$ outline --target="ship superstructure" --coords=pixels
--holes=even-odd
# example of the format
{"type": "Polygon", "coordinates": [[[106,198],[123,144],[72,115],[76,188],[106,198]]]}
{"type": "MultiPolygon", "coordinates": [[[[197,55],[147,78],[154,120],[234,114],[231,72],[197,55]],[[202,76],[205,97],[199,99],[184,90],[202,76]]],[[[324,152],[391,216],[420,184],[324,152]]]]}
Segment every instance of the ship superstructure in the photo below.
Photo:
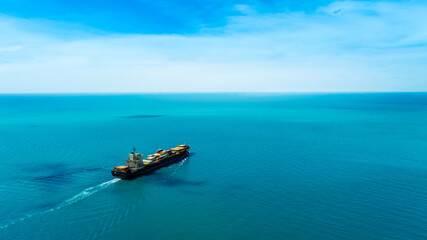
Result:
{"type": "Polygon", "coordinates": [[[147,174],[156,170],[160,168],[168,165],[178,161],[188,156],[189,151],[190,147],[184,144],[167,150],[158,149],[155,154],[148,155],[146,159],[143,159],[143,155],[140,153],[136,153],[135,148],[133,148],[133,152],[129,153],[129,158],[125,159],[126,163],[125,166],[117,166],[111,171],[112,175],[118,178],[125,179],[132,179],[139,176],[147,174]]]}

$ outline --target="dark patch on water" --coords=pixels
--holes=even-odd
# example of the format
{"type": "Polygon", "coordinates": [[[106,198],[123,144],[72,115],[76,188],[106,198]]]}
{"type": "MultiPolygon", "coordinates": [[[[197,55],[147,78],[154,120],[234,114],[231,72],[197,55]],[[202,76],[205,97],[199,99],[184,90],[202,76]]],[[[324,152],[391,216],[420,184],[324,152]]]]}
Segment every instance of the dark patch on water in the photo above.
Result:
{"type": "Polygon", "coordinates": [[[165,117],[165,115],[130,115],[123,118],[136,118],[134,119],[138,118],[136,119],[149,118],[154,118],[165,117]]]}
{"type": "Polygon", "coordinates": [[[43,177],[33,178],[32,181],[35,182],[39,186],[41,190],[52,192],[58,191],[60,189],[57,187],[72,183],[74,179],[70,176],[64,175],[60,175],[62,176],[53,176],[43,177]]]}
{"type": "Polygon", "coordinates": [[[43,179],[60,178],[66,176],[68,176],[79,173],[85,172],[89,172],[96,171],[101,169],[103,168],[93,168],[87,169],[82,168],[72,171],[59,172],[59,173],[46,176],[36,177],[32,179],[38,181],[43,179]]]}
{"type": "MultiPolygon", "coordinates": [[[[105,167],[87,168],[81,168],[67,169],[65,164],[48,164],[49,167],[45,168],[36,168],[38,167],[30,168],[26,168],[22,169],[26,174],[15,179],[17,180],[2,186],[5,186],[23,183],[30,182],[39,184],[43,186],[43,188],[62,185],[70,183],[73,181],[73,175],[85,172],[90,172],[99,171],[106,168],[105,167]],[[28,173],[41,173],[45,173],[46,174],[35,176],[28,176],[27,172],[28,173]],[[48,168],[53,168],[53,170],[48,168]]],[[[45,164],[41,167],[46,166],[45,164]]]]}
{"type": "Polygon", "coordinates": [[[75,174],[86,172],[98,171],[99,170],[103,168],[97,168],[85,169],[81,168],[83,169],[79,169],[72,171],[65,172],[57,174],[53,174],[46,176],[41,176],[32,178],[30,181],[38,184],[39,185],[41,190],[49,191],[52,192],[57,191],[60,189],[58,187],[72,183],[75,181],[76,176],[72,176],[75,174]]]}
{"type": "Polygon", "coordinates": [[[39,172],[56,172],[60,173],[67,172],[65,171],[69,168],[69,164],[63,163],[47,163],[43,164],[39,164],[31,166],[32,167],[28,166],[20,169],[24,172],[32,172],[30,173],[39,172]]]}
{"type": "Polygon", "coordinates": [[[55,183],[66,182],[69,175],[70,174],[60,174],[56,175],[44,176],[32,178],[32,180],[37,182],[44,183],[55,183]]]}

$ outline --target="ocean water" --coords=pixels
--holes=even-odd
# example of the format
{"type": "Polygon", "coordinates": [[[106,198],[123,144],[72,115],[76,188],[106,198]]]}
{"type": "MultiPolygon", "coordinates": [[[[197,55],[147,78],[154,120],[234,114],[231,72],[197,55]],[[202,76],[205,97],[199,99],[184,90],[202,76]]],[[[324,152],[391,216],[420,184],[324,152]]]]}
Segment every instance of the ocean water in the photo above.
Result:
{"type": "Polygon", "coordinates": [[[0,95],[0,239],[216,239],[427,239],[427,93],[378,93],[374,94],[162,94],[132,95],[0,95]],[[109,172],[114,166],[123,164],[133,146],[146,156],[160,148],[167,149],[185,142],[191,146],[192,155],[181,162],[159,170],[153,174],[130,181],[114,179],[109,172]]]}

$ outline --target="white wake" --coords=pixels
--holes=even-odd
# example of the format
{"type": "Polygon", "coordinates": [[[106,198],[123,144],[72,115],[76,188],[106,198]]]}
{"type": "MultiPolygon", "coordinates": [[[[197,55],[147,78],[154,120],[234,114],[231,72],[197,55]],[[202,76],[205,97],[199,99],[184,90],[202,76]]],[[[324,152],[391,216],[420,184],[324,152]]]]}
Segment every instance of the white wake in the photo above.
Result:
{"type": "Polygon", "coordinates": [[[62,202],[57,206],[53,208],[44,211],[33,213],[28,214],[25,216],[18,219],[12,221],[5,225],[1,226],[0,225],[0,230],[8,227],[9,226],[21,221],[25,220],[34,216],[45,214],[49,212],[52,212],[60,209],[66,206],[68,206],[88,197],[89,196],[111,185],[120,180],[121,179],[113,179],[111,180],[92,187],[86,189],[72,197],[62,202]]]}
{"type": "Polygon", "coordinates": [[[179,162],[173,165],[170,165],[174,167],[174,168],[171,174],[169,175],[174,176],[176,174],[181,167],[181,166],[185,164],[185,163],[188,159],[188,157],[185,158],[179,162]]]}

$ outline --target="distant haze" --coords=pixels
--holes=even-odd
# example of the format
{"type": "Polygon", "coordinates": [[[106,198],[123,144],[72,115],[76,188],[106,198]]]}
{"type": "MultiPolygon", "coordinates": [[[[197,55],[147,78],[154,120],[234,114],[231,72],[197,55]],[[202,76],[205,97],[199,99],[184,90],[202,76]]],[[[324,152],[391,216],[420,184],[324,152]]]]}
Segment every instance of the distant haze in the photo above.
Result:
{"type": "Polygon", "coordinates": [[[25,0],[0,1],[0,93],[168,92],[358,92],[389,91],[427,91],[427,1],[292,1],[288,3],[280,1],[247,1],[246,5],[238,1],[191,1],[180,4],[173,1],[139,1],[120,1],[112,3],[77,1],[70,6],[50,0],[40,4],[25,0]]]}

